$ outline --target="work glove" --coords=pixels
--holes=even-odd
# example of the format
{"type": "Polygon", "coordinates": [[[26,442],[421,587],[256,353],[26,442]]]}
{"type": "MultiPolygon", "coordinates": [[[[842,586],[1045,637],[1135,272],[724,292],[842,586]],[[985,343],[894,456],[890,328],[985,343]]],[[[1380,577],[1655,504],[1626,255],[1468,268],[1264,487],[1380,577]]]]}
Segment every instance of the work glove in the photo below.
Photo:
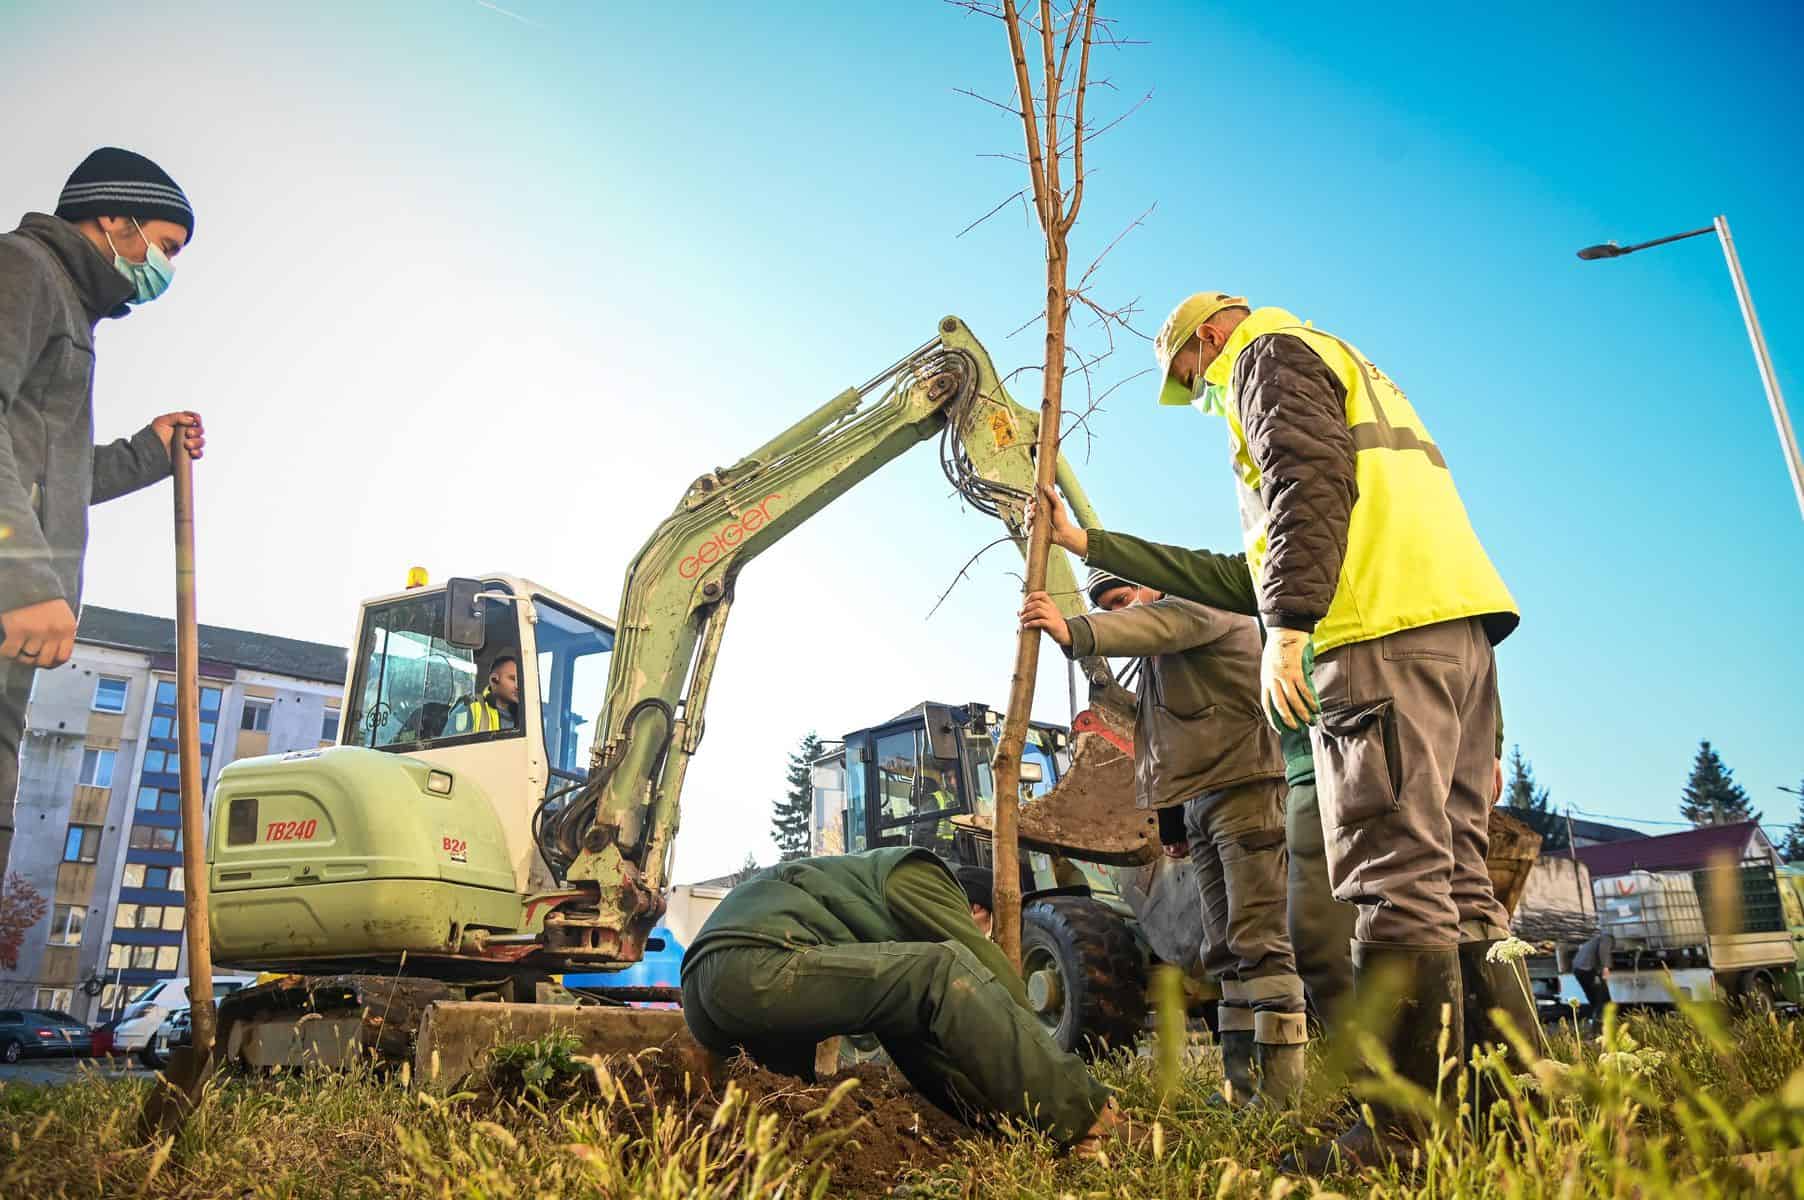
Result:
{"type": "Polygon", "coordinates": [[[1264,647],[1260,676],[1262,698],[1269,722],[1275,730],[1300,729],[1315,722],[1321,707],[1313,682],[1314,650],[1311,636],[1304,631],[1271,627],[1264,647]]]}

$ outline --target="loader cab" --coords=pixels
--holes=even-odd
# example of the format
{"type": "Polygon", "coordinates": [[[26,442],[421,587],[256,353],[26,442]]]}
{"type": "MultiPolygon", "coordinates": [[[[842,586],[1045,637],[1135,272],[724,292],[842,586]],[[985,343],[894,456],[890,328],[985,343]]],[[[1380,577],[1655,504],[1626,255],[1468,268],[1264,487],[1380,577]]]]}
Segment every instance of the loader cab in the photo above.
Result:
{"type": "Polygon", "coordinates": [[[542,801],[584,781],[595,723],[605,703],[615,630],[605,618],[528,580],[501,574],[449,580],[443,588],[418,588],[367,602],[362,614],[339,744],[415,757],[472,779],[494,802],[521,891],[538,891],[551,883],[530,839],[531,814],[542,801]]]}
{"type": "MultiPolygon", "coordinates": [[[[837,800],[837,812],[817,803],[815,844],[821,852],[855,852],[885,846],[910,845],[931,850],[949,863],[989,866],[989,843],[957,827],[952,818],[969,813],[988,815],[994,812],[995,788],[992,764],[1003,715],[980,704],[959,706],[925,703],[885,723],[847,734],[842,747],[816,763],[818,775],[827,777],[825,790],[837,800]]],[[[1023,751],[1023,799],[1050,791],[1068,764],[1069,732],[1055,725],[1033,724],[1023,751]]],[[[1113,892],[1112,882],[1100,871],[1035,852],[1024,857],[1033,877],[1027,891],[1080,887],[1113,892]]]]}

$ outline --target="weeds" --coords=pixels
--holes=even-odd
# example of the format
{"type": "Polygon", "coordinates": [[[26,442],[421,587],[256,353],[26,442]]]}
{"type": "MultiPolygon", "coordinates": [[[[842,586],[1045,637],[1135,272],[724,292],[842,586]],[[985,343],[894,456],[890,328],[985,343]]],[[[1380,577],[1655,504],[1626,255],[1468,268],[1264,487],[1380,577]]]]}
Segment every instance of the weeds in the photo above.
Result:
{"type": "Polygon", "coordinates": [[[0,1196],[41,1200],[134,1196],[189,1200],[348,1200],[352,1197],[767,1200],[880,1193],[899,1177],[908,1196],[1308,1198],[1559,1200],[1676,1197],[1683,1200],[1804,1195],[1804,1025],[1768,1016],[1731,1022],[1714,1010],[1690,1010],[1680,1017],[1609,1019],[1598,1039],[1556,1034],[1553,1058],[1516,1077],[1495,1053],[1442,1083],[1460,1111],[1422,1145],[1415,1163],[1320,1180],[1280,1179],[1273,1164],[1317,1129],[1332,1133],[1353,1111],[1345,1091],[1312,1095],[1297,1115],[1235,1114],[1206,1105],[1220,1072],[1210,1057],[1167,1063],[1121,1055],[1097,1066],[1137,1125],[1133,1136],[1109,1147],[1107,1164],[1075,1162],[1030,1133],[935,1146],[941,1161],[913,1163],[891,1146],[874,1165],[874,1130],[854,1079],[830,1089],[743,1078],[707,1098],[637,1058],[594,1064],[554,1037],[505,1049],[497,1058],[497,1085],[440,1098],[373,1071],[218,1079],[179,1138],[144,1148],[127,1144],[144,1083],[91,1076],[57,1090],[0,1084],[0,1196]]]}

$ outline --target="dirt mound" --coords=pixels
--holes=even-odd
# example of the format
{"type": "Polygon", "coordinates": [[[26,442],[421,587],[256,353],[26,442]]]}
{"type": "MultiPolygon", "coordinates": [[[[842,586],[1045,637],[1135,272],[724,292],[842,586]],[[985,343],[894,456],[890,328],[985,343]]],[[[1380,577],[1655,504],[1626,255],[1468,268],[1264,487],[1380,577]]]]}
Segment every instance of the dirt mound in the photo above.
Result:
{"type": "MultiPolygon", "coordinates": [[[[864,1197],[888,1195],[902,1172],[911,1167],[931,1168],[954,1158],[959,1141],[982,1135],[972,1127],[936,1108],[886,1065],[867,1063],[849,1066],[815,1083],[765,1070],[744,1057],[728,1065],[716,1079],[699,1079],[676,1060],[654,1052],[625,1059],[607,1059],[606,1066],[617,1086],[603,1088],[590,1072],[566,1080],[558,1100],[579,1103],[602,1100],[640,1111],[655,1107],[682,1113],[692,1125],[706,1128],[724,1103],[729,1083],[737,1086],[745,1102],[775,1114],[798,1146],[820,1131],[851,1129],[852,1135],[817,1160],[831,1170],[831,1195],[864,1197]],[[849,1078],[858,1084],[844,1094],[828,1116],[810,1119],[849,1078]]],[[[520,1080],[491,1076],[492,1099],[519,1095],[520,1080]]]]}

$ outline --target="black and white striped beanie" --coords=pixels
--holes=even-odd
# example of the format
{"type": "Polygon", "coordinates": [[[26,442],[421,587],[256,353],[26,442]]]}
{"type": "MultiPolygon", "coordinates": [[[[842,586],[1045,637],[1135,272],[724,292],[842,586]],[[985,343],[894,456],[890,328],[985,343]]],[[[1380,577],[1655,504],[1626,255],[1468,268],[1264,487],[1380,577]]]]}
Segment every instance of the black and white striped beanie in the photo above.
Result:
{"type": "Polygon", "coordinates": [[[166,220],[185,227],[190,242],[194,234],[194,213],[186,196],[166,172],[146,157],[124,149],[105,146],[92,152],[73,172],[64,186],[54,213],[57,217],[71,221],[110,216],[166,220]]]}

